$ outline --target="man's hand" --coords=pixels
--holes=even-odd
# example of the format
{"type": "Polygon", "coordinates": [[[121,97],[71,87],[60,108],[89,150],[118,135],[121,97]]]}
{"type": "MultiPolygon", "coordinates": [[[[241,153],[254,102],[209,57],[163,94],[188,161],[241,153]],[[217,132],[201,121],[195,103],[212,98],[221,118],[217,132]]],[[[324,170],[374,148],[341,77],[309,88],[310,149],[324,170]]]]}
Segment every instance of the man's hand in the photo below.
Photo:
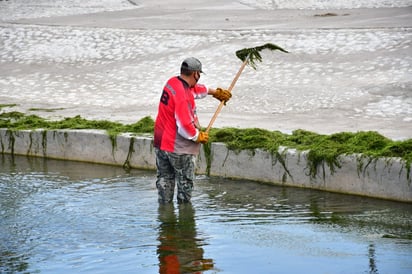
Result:
{"type": "Polygon", "coordinates": [[[232,96],[231,92],[227,90],[225,90],[221,88],[217,88],[214,94],[213,93],[213,97],[219,100],[219,101],[223,101],[226,105],[226,103],[232,96]]]}
{"type": "Polygon", "coordinates": [[[209,136],[207,132],[200,131],[198,137],[196,141],[196,143],[200,143],[204,144],[208,142],[209,138],[209,136]]]}

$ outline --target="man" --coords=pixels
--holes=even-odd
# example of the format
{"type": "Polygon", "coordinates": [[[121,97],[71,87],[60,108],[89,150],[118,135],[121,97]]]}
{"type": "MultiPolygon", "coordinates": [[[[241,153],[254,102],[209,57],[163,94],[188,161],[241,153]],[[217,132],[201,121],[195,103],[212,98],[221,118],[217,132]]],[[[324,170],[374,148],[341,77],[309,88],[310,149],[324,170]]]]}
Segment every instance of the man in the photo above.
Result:
{"type": "Polygon", "coordinates": [[[204,144],[208,142],[209,137],[207,132],[201,131],[196,112],[196,108],[195,99],[200,99],[205,97],[209,94],[221,101],[228,101],[231,97],[231,93],[220,88],[214,89],[208,88],[204,85],[198,83],[202,69],[202,65],[200,61],[193,56],[184,60],[181,65],[180,75],[169,79],[163,89],[158,109],[158,114],[155,122],[154,135],[154,144],[156,156],[157,174],[156,186],[158,190],[158,197],[159,203],[170,203],[173,201],[175,182],[177,182],[177,197],[178,203],[186,203],[190,202],[195,174],[195,158],[199,154],[200,144],[204,144]]]}

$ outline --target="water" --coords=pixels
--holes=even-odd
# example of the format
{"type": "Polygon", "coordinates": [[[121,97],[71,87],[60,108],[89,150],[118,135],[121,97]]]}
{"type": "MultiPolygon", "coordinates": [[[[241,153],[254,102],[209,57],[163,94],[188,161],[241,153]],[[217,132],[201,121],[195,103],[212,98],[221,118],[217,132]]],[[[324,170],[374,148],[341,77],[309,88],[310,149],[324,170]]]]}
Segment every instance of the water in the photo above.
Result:
{"type": "Polygon", "coordinates": [[[260,184],[247,181],[234,181],[217,178],[198,177],[192,205],[180,205],[158,206],[154,172],[137,170],[127,172],[120,168],[90,164],[21,157],[2,155],[0,161],[0,273],[176,273],[172,269],[180,269],[181,273],[276,273],[412,273],[412,205],[373,199],[294,188],[285,188],[260,184]]]}

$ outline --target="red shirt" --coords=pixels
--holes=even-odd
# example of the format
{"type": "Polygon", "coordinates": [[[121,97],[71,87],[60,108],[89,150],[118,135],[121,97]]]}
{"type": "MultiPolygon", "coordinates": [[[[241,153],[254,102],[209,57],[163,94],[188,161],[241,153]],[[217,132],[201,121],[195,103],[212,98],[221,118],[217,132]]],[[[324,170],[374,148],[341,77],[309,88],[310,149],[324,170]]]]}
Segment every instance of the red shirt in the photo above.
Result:
{"type": "Polygon", "coordinates": [[[181,77],[175,76],[168,80],[163,90],[158,109],[158,114],[155,122],[154,133],[154,147],[158,148],[162,150],[182,154],[191,154],[198,155],[200,144],[194,142],[198,135],[199,130],[195,127],[198,123],[198,118],[196,112],[196,108],[195,99],[204,98],[208,94],[208,90],[206,86],[197,83],[194,87],[190,87],[181,77]]]}

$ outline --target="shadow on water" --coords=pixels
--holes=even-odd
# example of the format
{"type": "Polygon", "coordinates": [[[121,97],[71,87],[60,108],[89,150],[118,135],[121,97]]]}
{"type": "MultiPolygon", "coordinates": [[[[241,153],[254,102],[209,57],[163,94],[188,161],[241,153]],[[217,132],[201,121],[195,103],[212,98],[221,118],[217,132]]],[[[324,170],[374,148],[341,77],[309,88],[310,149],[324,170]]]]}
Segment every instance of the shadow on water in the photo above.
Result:
{"type": "Polygon", "coordinates": [[[410,273],[412,266],[410,255],[412,251],[412,205],[408,204],[312,190],[269,185],[246,181],[199,177],[196,183],[192,204],[158,205],[154,171],[132,170],[126,171],[121,168],[101,165],[5,155],[0,155],[0,273],[231,273],[410,273]]]}

